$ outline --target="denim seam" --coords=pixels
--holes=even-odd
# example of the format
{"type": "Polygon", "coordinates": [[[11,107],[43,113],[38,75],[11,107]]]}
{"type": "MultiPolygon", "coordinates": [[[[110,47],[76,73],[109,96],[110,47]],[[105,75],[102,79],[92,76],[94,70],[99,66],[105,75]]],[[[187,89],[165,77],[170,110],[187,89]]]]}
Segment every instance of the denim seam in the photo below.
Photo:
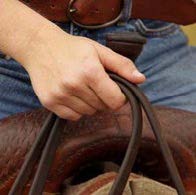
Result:
{"type": "Polygon", "coordinates": [[[139,18],[135,23],[135,25],[137,29],[142,35],[150,37],[160,37],[172,34],[173,33],[178,29],[179,29],[178,25],[171,23],[173,24],[168,24],[167,26],[155,29],[151,29],[145,26],[145,25],[139,18]]]}

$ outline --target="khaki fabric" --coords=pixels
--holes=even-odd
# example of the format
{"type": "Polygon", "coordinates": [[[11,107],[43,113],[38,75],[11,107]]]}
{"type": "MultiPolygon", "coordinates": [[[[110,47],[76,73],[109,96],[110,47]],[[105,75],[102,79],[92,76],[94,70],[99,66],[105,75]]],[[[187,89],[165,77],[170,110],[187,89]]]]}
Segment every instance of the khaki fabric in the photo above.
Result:
{"type": "MultiPolygon", "coordinates": [[[[131,174],[129,178],[129,182],[127,184],[124,192],[123,195],[177,195],[177,194],[176,190],[170,187],[150,179],[140,176],[133,174],[131,174]]],[[[64,194],[65,195],[108,195],[109,191],[111,188],[113,182],[116,175],[116,173],[106,173],[84,183],[74,186],[69,186],[66,190],[64,194]]]]}

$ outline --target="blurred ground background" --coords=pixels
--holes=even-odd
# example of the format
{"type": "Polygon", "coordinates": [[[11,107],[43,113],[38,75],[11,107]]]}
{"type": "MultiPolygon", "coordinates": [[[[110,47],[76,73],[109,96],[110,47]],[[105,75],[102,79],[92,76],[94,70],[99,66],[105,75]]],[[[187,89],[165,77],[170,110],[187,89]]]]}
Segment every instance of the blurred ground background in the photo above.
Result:
{"type": "Polygon", "coordinates": [[[182,26],[183,31],[185,32],[189,39],[189,44],[193,46],[196,46],[196,24],[192,24],[194,25],[182,26]]]}

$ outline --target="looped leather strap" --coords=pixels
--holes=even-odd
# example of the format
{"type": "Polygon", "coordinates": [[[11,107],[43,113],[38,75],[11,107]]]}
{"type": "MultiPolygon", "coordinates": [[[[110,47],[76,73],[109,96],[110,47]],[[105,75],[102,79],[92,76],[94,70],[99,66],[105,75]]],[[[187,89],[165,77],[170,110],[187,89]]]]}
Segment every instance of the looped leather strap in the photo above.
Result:
{"type": "Polygon", "coordinates": [[[131,18],[132,8],[132,1],[134,0],[124,0],[124,3],[122,13],[121,20],[122,22],[126,22],[131,18]]]}
{"type": "MultiPolygon", "coordinates": [[[[138,150],[141,138],[142,128],[142,116],[141,107],[143,107],[151,126],[166,163],[172,179],[175,185],[179,195],[186,195],[185,190],[178,172],[177,168],[175,164],[170,150],[167,143],[164,138],[161,129],[160,125],[152,108],[148,100],[145,96],[136,85],[132,84],[124,79],[112,73],[109,73],[110,77],[118,84],[121,89],[125,94],[128,100],[132,107],[133,123],[133,129],[132,134],[125,157],[122,164],[118,175],[113,185],[109,195],[119,195],[123,192],[127,182],[130,173],[134,164],[138,150]]],[[[34,181],[29,194],[32,195],[41,195],[44,189],[44,185],[46,181],[53,159],[54,161],[55,152],[57,148],[58,144],[58,140],[60,137],[60,131],[63,127],[60,119],[53,114],[50,114],[45,123],[37,139],[24,163],[20,173],[13,186],[9,194],[10,195],[21,195],[24,188],[34,167],[36,162],[39,158],[42,148],[43,150],[40,163],[38,167],[34,181]]]]}

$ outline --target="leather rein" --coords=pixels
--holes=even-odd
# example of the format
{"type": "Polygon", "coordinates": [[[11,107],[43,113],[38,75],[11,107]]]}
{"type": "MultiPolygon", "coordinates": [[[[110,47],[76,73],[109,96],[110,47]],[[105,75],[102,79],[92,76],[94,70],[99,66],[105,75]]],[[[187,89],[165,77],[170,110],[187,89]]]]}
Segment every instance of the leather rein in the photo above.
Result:
{"type": "MultiPolygon", "coordinates": [[[[134,164],[139,147],[141,139],[142,133],[142,107],[145,112],[157,141],[174,184],[179,195],[185,195],[186,193],[181,179],[173,158],[170,150],[162,132],[160,124],[153,110],[152,106],[149,102],[147,98],[140,89],[136,85],[131,83],[115,74],[109,73],[110,77],[118,84],[122,91],[126,96],[132,108],[132,114],[133,120],[132,129],[133,129],[129,144],[123,161],[118,174],[108,195],[118,195],[122,194],[128,180],[128,178],[134,164]]],[[[37,161],[40,160],[34,179],[29,192],[30,195],[41,195],[44,189],[45,183],[51,167],[59,141],[61,134],[62,127],[64,120],[59,118],[51,112],[45,121],[43,126],[35,142],[31,148],[13,185],[8,195],[21,195],[33,171],[37,161]]]]}

